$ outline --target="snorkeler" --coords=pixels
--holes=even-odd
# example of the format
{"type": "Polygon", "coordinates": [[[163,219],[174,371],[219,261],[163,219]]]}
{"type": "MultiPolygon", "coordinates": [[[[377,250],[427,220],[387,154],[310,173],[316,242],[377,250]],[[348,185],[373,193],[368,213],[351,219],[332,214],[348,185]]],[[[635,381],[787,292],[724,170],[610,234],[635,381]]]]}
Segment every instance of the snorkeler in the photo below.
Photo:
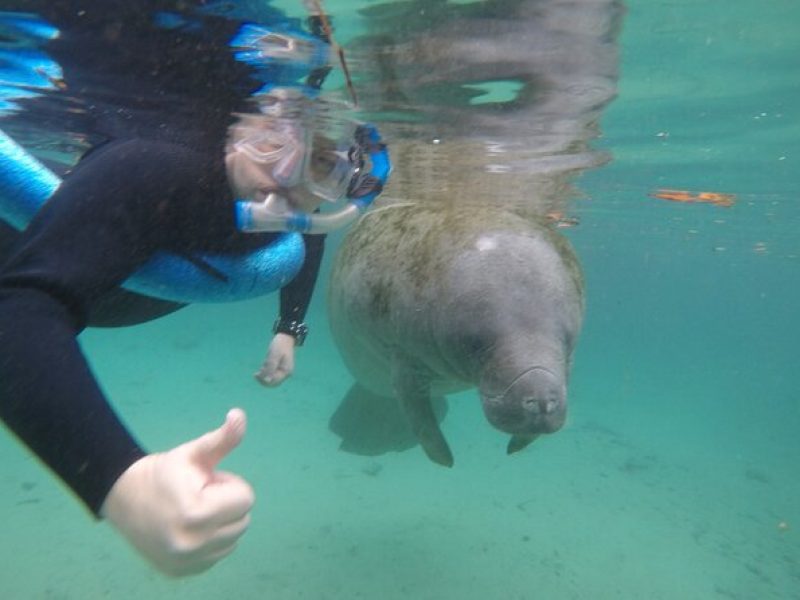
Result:
{"type": "MultiPolygon", "coordinates": [[[[365,158],[381,164],[386,155],[374,129],[361,125],[341,141],[317,133],[308,114],[318,85],[297,86],[298,69],[270,58],[258,45],[270,36],[249,23],[218,13],[213,2],[156,0],[7,0],[0,3],[0,30],[40,45],[64,72],[46,74],[51,92],[36,94],[30,85],[13,100],[17,110],[5,113],[4,130],[21,131],[29,122],[44,130],[90,132],[93,143],[23,230],[0,271],[0,419],[73,490],[95,516],[107,519],[153,565],[172,576],[202,572],[231,552],[248,526],[254,495],[247,481],[215,468],[243,437],[247,421],[241,409],[230,410],[222,427],[164,453],[146,453],[106,401],[76,338],[91,321],[94,307],[164,252],[205,268],[213,279],[227,279],[203,260],[209,252],[237,256],[270,245],[287,231],[322,233],[351,219],[378,194],[389,166],[366,172],[365,158]],[[346,207],[333,215],[314,213],[323,201],[345,198],[346,207]],[[242,35],[254,38],[255,55],[242,48],[242,35]]],[[[281,288],[280,310],[266,362],[256,377],[266,385],[279,385],[294,369],[294,348],[302,344],[308,330],[303,322],[320,265],[324,236],[305,234],[305,260],[294,278],[281,288]]],[[[318,61],[305,81],[325,79],[326,61],[318,61]]],[[[303,42],[317,48],[326,44],[298,33],[303,42]]],[[[2,49],[12,56],[22,44],[2,49]]],[[[286,19],[274,10],[268,16],[286,19]]],[[[279,41],[293,40],[281,32],[279,41]]]]}

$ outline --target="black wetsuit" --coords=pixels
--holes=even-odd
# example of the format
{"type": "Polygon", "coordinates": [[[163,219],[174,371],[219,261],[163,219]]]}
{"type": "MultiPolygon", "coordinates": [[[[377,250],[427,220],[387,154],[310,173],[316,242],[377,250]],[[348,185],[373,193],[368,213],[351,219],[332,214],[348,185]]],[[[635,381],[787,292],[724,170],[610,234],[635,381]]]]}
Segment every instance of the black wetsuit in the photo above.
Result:
{"type": "MultiPolygon", "coordinates": [[[[178,4],[153,0],[47,0],[43,2],[1,2],[0,9],[33,9],[64,32],[46,50],[64,67],[64,80],[73,98],[50,97],[29,102],[29,113],[58,114],[58,102],[79,102],[84,112],[66,117],[108,139],[84,156],[21,236],[0,272],[0,419],[64,480],[96,515],[116,478],[145,453],[114,413],[98,385],[75,338],[85,328],[94,303],[123,282],[159,249],[194,258],[201,251],[241,252],[268,241],[270,236],[238,233],[235,227],[232,196],[226,176],[223,148],[232,113],[247,107],[246,98],[259,85],[242,65],[233,61],[227,44],[236,24],[221,18],[203,22],[204,29],[168,31],[153,26],[145,11],[178,4]],[[115,95],[133,93],[121,107],[101,96],[108,85],[115,95]]],[[[308,257],[299,275],[281,291],[281,317],[303,320],[322,258],[323,236],[305,236],[308,257]]]]}

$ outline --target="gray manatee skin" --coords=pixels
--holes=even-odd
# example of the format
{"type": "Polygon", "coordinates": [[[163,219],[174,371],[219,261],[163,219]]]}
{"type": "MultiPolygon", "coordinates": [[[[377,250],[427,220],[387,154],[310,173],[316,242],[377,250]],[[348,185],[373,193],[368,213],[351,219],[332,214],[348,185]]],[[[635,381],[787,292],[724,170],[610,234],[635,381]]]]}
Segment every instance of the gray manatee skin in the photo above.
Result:
{"type": "MultiPolygon", "coordinates": [[[[431,398],[477,386],[486,417],[493,426],[512,435],[507,451],[518,451],[540,434],[557,431],[566,419],[567,385],[572,353],[581,326],[584,307],[583,281],[578,261],[568,242],[542,220],[523,217],[497,207],[453,203],[393,204],[365,215],[346,236],[336,258],[330,280],[328,307],[331,330],[344,361],[368,400],[393,398],[403,410],[414,435],[433,462],[451,467],[453,456],[440,430],[431,398]]],[[[354,435],[353,427],[343,433],[332,426],[341,435],[354,435]]]]}

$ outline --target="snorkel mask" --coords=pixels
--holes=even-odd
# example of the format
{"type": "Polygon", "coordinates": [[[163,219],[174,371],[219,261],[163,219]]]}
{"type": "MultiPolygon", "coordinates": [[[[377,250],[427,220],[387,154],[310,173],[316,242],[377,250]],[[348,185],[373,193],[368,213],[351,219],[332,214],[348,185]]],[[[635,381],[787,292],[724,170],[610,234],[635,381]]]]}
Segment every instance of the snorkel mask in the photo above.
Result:
{"type": "MultiPolygon", "coordinates": [[[[236,201],[235,211],[238,230],[246,232],[285,231],[307,233],[324,233],[347,225],[363,213],[381,192],[391,170],[388,153],[375,126],[347,121],[348,129],[327,137],[321,133],[329,126],[343,123],[325,111],[326,105],[318,94],[331,67],[328,63],[330,51],[336,50],[355,107],[358,103],[342,49],[334,40],[330,23],[318,0],[307,0],[311,36],[296,44],[283,33],[260,27],[249,27],[231,43],[237,48],[236,58],[256,66],[293,65],[306,72],[304,85],[264,78],[267,84],[253,96],[258,105],[257,118],[263,120],[248,132],[245,124],[242,137],[232,144],[232,163],[237,155],[247,158],[244,168],[253,167],[259,172],[252,180],[263,179],[261,190],[265,197],[260,203],[250,198],[236,201]],[[346,201],[340,210],[321,212],[316,210],[321,201],[336,202],[346,201]],[[313,98],[313,111],[308,105],[313,98]]],[[[252,189],[244,188],[244,193],[253,194],[252,189]]]]}
{"type": "Polygon", "coordinates": [[[254,162],[270,170],[270,176],[280,187],[289,191],[300,188],[321,200],[332,202],[347,201],[338,211],[308,213],[294,208],[290,199],[277,192],[269,192],[263,201],[238,200],[235,207],[237,228],[245,232],[289,231],[304,233],[326,233],[349,224],[365,211],[381,192],[391,170],[388,152],[376,128],[368,124],[357,124],[349,135],[335,141],[320,135],[300,134],[299,127],[287,124],[281,127],[274,127],[235,143],[233,147],[254,162]]]}

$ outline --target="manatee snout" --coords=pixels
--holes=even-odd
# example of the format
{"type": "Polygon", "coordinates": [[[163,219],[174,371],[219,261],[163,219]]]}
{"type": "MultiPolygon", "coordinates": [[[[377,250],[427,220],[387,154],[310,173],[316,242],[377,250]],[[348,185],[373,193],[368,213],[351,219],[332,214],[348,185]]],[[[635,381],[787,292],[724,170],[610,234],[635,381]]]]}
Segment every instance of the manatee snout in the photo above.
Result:
{"type": "Polygon", "coordinates": [[[563,378],[543,367],[533,367],[518,375],[500,394],[489,390],[480,392],[485,414],[490,423],[498,429],[515,436],[530,437],[529,441],[539,434],[555,432],[563,426],[566,418],[566,384],[563,378]]]}

